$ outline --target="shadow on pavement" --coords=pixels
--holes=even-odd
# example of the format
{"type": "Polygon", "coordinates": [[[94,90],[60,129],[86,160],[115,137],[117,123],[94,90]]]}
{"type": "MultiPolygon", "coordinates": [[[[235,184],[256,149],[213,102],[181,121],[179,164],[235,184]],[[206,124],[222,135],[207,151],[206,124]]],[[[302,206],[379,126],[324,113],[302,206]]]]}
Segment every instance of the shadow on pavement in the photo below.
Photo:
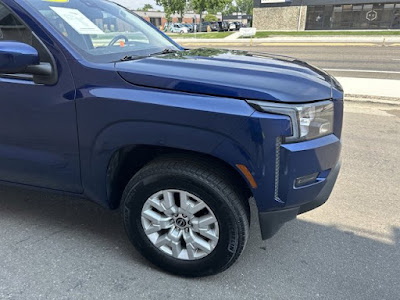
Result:
{"type": "MultiPolygon", "coordinates": [[[[59,237],[64,232],[74,235],[75,239],[84,241],[89,237],[95,237],[105,245],[126,250],[126,254],[130,256],[134,255],[134,259],[141,259],[141,256],[134,250],[125,234],[119,210],[111,211],[89,201],[88,200],[39,191],[20,188],[2,186],[0,189],[0,220],[2,227],[7,226],[5,219],[11,223],[21,225],[35,230],[38,236],[30,236],[29,231],[26,236],[21,238],[17,237],[14,239],[15,245],[27,243],[35,243],[45,238],[57,234],[59,237]]],[[[18,235],[19,232],[14,232],[18,235]]],[[[10,231],[12,234],[12,227],[10,231]]]]}
{"type": "MultiPolygon", "coordinates": [[[[393,227],[392,243],[384,243],[377,240],[359,236],[349,231],[299,220],[289,223],[271,240],[261,242],[257,218],[253,218],[249,244],[242,257],[231,269],[217,276],[198,279],[183,279],[165,274],[153,268],[133,249],[125,235],[118,211],[111,212],[85,200],[78,200],[66,197],[14,188],[2,187],[0,191],[0,260],[7,261],[6,269],[0,270],[0,280],[11,289],[20,269],[19,264],[25,263],[21,257],[16,258],[15,254],[28,256],[31,262],[30,269],[25,271],[26,280],[34,280],[35,271],[42,259],[40,252],[45,253],[47,261],[57,260],[59,265],[55,265],[52,277],[64,278],[64,284],[72,284],[72,279],[65,275],[69,267],[75,266],[76,273],[73,278],[86,287],[85,293],[94,297],[111,290],[122,299],[145,288],[147,280],[158,278],[152,284],[152,289],[158,289],[157,297],[172,295],[175,285],[181,285],[192,293],[202,292],[206,288],[210,291],[210,295],[204,294],[204,298],[231,298],[230,296],[246,299],[273,299],[314,298],[321,297],[325,299],[396,299],[400,294],[399,282],[400,266],[400,228],[393,227]],[[106,272],[110,276],[118,276],[122,278],[116,288],[111,281],[103,277],[99,272],[106,272]],[[83,270],[97,268],[100,259],[104,267],[88,278],[83,270]],[[9,271],[12,275],[8,275],[10,282],[6,284],[4,273],[9,271]],[[128,277],[132,272],[141,276],[128,277]]],[[[49,290],[50,298],[57,298],[61,290],[49,290]]]]}

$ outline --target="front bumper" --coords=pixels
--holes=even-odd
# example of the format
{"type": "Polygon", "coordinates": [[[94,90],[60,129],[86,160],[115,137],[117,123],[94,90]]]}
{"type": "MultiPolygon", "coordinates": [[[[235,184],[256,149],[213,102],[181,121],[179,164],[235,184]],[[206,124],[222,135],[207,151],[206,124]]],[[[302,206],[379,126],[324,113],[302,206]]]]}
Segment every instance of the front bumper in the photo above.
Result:
{"type": "Polygon", "coordinates": [[[341,164],[342,163],[338,162],[334,169],[332,169],[328,175],[325,180],[325,184],[316,197],[311,201],[303,204],[299,206],[281,210],[265,212],[259,212],[259,220],[262,238],[263,240],[271,238],[282,226],[285,223],[296,218],[300,214],[307,212],[316,208],[324,204],[328,199],[332,191],[339,174],[341,164]]]}

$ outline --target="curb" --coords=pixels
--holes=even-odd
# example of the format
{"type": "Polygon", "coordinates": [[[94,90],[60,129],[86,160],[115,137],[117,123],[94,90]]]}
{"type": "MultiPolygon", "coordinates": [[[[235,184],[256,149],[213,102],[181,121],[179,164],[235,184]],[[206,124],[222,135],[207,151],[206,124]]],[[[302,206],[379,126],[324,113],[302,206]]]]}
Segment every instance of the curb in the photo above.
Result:
{"type": "Polygon", "coordinates": [[[400,106],[400,98],[386,97],[373,96],[363,95],[346,94],[344,100],[348,102],[354,102],[368,104],[380,104],[394,106],[400,106]]]}

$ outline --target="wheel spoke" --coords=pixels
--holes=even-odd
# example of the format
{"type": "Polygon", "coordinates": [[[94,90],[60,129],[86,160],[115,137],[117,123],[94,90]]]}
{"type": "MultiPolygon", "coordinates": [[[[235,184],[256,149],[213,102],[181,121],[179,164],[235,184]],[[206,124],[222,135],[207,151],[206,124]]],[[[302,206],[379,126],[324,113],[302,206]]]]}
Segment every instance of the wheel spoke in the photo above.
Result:
{"type": "Polygon", "coordinates": [[[194,215],[205,208],[206,208],[206,204],[203,202],[201,202],[193,206],[189,206],[191,207],[187,210],[193,215],[194,215]]]}
{"type": "Polygon", "coordinates": [[[195,259],[196,250],[194,246],[190,244],[187,244],[186,251],[187,249],[188,258],[191,260],[195,259]]]}
{"type": "Polygon", "coordinates": [[[142,211],[142,216],[146,218],[154,224],[160,224],[161,220],[163,219],[161,215],[151,210],[147,210],[143,212],[142,211]]]}
{"type": "Polygon", "coordinates": [[[172,218],[170,217],[165,216],[165,217],[151,210],[147,210],[143,212],[142,213],[142,217],[146,218],[148,220],[155,226],[159,226],[160,230],[162,229],[166,229],[172,226],[171,223],[172,218]]]}
{"type": "Polygon", "coordinates": [[[154,198],[149,199],[148,201],[150,205],[151,206],[156,209],[160,212],[161,212],[161,213],[165,211],[165,209],[162,205],[160,200],[156,198],[152,197],[154,198]]]}
{"type": "Polygon", "coordinates": [[[158,225],[149,225],[146,229],[145,227],[145,231],[146,235],[150,235],[154,233],[159,231],[160,230],[160,226],[158,225]]]}
{"type": "Polygon", "coordinates": [[[212,215],[207,215],[199,218],[198,225],[199,223],[199,228],[206,228],[210,225],[217,222],[216,218],[212,215]]]}
{"type": "Polygon", "coordinates": [[[190,229],[189,230],[189,231],[184,233],[183,237],[186,243],[187,244],[192,245],[194,248],[199,249],[207,253],[211,252],[211,248],[208,242],[207,242],[203,239],[199,237],[190,229]]]}
{"type": "Polygon", "coordinates": [[[181,192],[180,195],[180,208],[184,210],[189,211],[190,207],[189,199],[188,198],[188,194],[185,192],[181,192]]]}
{"type": "Polygon", "coordinates": [[[158,237],[158,238],[154,244],[155,244],[155,246],[159,248],[166,245],[170,242],[170,240],[168,236],[168,234],[164,234],[164,235],[158,237]]]}
{"type": "Polygon", "coordinates": [[[175,206],[175,202],[173,193],[168,191],[164,191],[166,192],[163,192],[163,207],[164,205],[165,209],[168,209],[174,206],[175,206]]]}
{"type": "Polygon", "coordinates": [[[219,239],[219,237],[214,230],[199,229],[199,234],[200,234],[213,242],[217,242],[219,239]]]}
{"type": "Polygon", "coordinates": [[[181,253],[182,249],[180,241],[176,242],[172,242],[171,245],[172,252],[174,257],[179,257],[180,253],[181,253]]]}

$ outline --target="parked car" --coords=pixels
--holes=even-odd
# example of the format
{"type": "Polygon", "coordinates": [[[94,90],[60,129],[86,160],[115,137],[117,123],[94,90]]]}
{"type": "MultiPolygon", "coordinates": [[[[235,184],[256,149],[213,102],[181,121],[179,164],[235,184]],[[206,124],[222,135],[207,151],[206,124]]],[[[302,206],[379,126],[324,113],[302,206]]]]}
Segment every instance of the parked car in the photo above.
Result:
{"type": "Polygon", "coordinates": [[[227,22],[223,21],[219,21],[218,23],[217,21],[218,27],[218,31],[223,32],[228,31],[229,29],[229,24],[227,22]]]}
{"type": "Polygon", "coordinates": [[[185,23],[181,25],[187,28],[188,28],[188,32],[191,33],[195,32],[194,31],[194,27],[193,25],[188,23],[185,23]]]}
{"type": "Polygon", "coordinates": [[[214,49],[186,50],[136,15],[113,3],[101,0],[44,1],[40,0],[0,0],[0,90],[1,98],[0,121],[0,181],[88,199],[109,209],[120,209],[127,236],[138,251],[152,263],[169,272],[187,276],[201,276],[215,274],[229,268],[243,252],[249,236],[250,208],[248,200],[252,197],[256,201],[262,238],[267,239],[273,236],[284,223],[326,202],[334,186],[340,167],[341,134],[343,111],[343,90],[335,79],[327,73],[300,60],[268,54],[214,49]],[[108,24],[110,16],[116,22],[107,34],[96,24],[108,24]]]}
{"type": "Polygon", "coordinates": [[[217,22],[211,22],[211,30],[214,31],[218,31],[220,30],[219,23],[217,22]]]}
{"type": "Polygon", "coordinates": [[[195,25],[196,29],[196,32],[207,32],[207,26],[204,26],[204,22],[200,23],[195,25]]]}
{"type": "Polygon", "coordinates": [[[230,23],[229,24],[229,31],[236,31],[237,29],[236,23],[232,22],[230,23]]]}
{"type": "Polygon", "coordinates": [[[239,29],[245,27],[243,23],[241,22],[232,22],[235,24],[236,28],[236,30],[241,30],[239,29]]]}
{"type": "Polygon", "coordinates": [[[208,30],[209,27],[211,31],[217,31],[219,30],[219,26],[217,22],[203,22],[198,25],[198,32],[207,32],[208,30]]]}
{"type": "Polygon", "coordinates": [[[178,33],[182,34],[190,32],[189,31],[188,27],[187,27],[182,24],[178,23],[174,23],[169,26],[169,31],[173,33],[178,33]]]}

